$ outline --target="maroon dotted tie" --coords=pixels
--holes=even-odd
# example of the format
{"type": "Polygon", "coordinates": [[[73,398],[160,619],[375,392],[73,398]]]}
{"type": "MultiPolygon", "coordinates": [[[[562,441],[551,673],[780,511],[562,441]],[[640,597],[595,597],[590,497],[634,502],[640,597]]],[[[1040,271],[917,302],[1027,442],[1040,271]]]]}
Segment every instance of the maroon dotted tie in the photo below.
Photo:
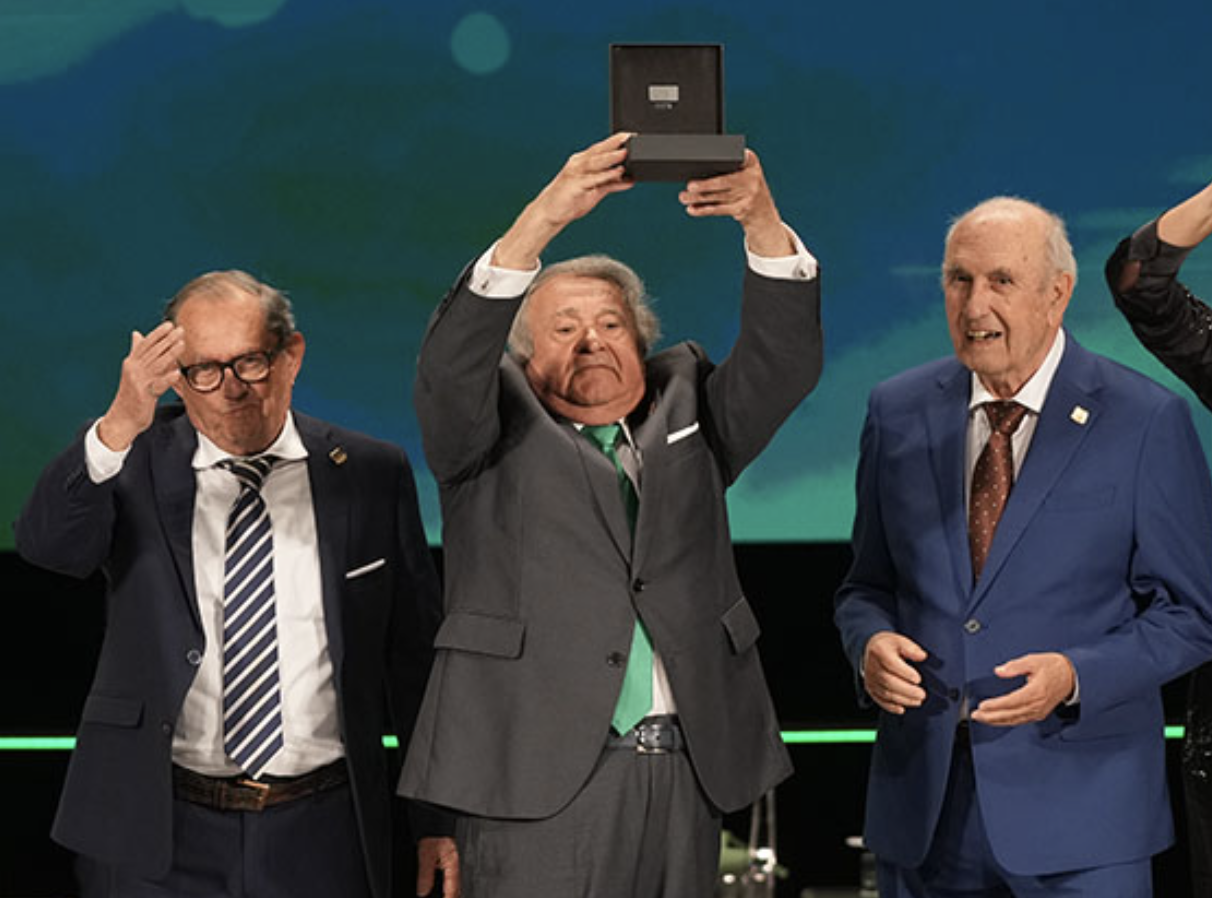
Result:
{"type": "Polygon", "coordinates": [[[982,404],[991,429],[991,434],[975,465],[970,492],[969,521],[969,539],[974,579],[979,578],[1014,479],[1012,448],[1012,437],[1027,411],[1026,407],[1011,401],[997,401],[982,404]]]}

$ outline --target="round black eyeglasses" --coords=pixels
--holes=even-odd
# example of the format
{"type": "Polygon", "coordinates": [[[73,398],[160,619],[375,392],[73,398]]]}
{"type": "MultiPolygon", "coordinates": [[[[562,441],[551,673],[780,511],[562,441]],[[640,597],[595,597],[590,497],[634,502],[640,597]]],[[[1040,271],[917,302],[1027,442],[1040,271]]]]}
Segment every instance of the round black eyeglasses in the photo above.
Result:
{"type": "Polygon", "coordinates": [[[221,386],[228,368],[241,383],[253,384],[262,382],[268,378],[276,352],[260,351],[240,355],[226,362],[209,361],[187,366],[181,366],[180,370],[189,386],[197,392],[204,393],[212,392],[221,386]]]}

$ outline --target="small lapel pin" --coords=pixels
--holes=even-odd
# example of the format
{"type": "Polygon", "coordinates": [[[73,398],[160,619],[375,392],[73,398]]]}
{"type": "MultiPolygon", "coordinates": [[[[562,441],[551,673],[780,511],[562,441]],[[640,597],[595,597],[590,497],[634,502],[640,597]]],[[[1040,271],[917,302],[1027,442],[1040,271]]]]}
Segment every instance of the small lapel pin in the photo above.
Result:
{"type": "Polygon", "coordinates": [[[346,462],[348,457],[344,447],[338,446],[332,449],[328,454],[329,459],[333,464],[338,466],[342,465],[346,462]]]}
{"type": "Polygon", "coordinates": [[[1085,425],[1089,418],[1089,414],[1088,410],[1078,404],[1071,410],[1070,417],[1072,421],[1079,425],[1085,425]]]}

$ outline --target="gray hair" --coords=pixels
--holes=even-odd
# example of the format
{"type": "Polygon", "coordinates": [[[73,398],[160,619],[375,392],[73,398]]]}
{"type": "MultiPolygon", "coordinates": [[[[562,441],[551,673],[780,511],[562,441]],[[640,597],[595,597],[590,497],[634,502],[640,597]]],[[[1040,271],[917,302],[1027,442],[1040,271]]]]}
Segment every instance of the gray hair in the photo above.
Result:
{"type": "Polygon", "coordinates": [[[527,313],[530,298],[539,287],[555,277],[567,276],[597,279],[611,284],[617,288],[634,321],[640,354],[643,358],[660,338],[660,323],[650,304],[650,300],[642,280],[629,266],[608,256],[598,254],[574,258],[543,268],[528,288],[517,311],[508,337],[510,354],[521,363],[528,361],[533,353],[533,336],[530,329],[527,313]]]}
{"type": "Polygon", "coordinates": [[[1048,263],[1053,273],[1065,273],[1071,275],[1075,285],[1078,277],[1077,264],[1073,249],[1068,237],[1065,223],[1061,217],[1038,204],[1018,197],[1008,196],[997,196],[982,202],[952,219],[946,235],[945,246],[949,247],[953,236],[958,227],[969,218],[987,215],[1034,213],[1043,216],[1045,223],[1044,240],[1048,263]]]}
{"type": "Polygon", "coordinates": [[[265,316],[266,329],[274,339],[276,347],[282,348],[297,331],[292,305],[285,293],[255,278],[244,271],[234,269],[204,273],[185,284],[166,304],[163,314],[164,320],[175,322],[181,307],[187,300],[202,294],[221,295],[228,292],[239,291],[246,293],[260,300],[265,316]]]}

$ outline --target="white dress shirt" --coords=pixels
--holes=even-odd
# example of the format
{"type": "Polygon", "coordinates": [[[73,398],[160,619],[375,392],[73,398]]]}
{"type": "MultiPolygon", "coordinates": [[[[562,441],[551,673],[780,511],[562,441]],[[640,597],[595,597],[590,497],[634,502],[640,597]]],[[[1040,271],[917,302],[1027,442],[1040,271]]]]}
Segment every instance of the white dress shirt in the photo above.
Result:
{"type": "MultiPolygon", "coordinates": [[[[1014,472],[1016,479],[1031,443],[1039,417],[1055,374],[1063,355],[1065,344],[1064,330],[1058,330],[1052,346],[1038,369],[1011,399],[1026,407],[1028,411],[1013,434],[1011,443],[1014,472]]],[[[976,463],[991,433],[987,416],[978,409],[982,404],[1001,400],[985,388],[976,374],[971,373],[972,384],[969,405],[969,421],[966,450],[966,504],[976,463]]]]}
{"type": "MultiPolygon", "coordinates": [[[[1053,379],[1062,359],[1065,346],[1065,335],[1063,329],[1058,331],[1053,343],[1040,367],[1011,399],[1029,409],[1012,436],[1012,460],[1016,480],[1028,451],[1053,379]]],[[[980,405],[1000,399],[985,388],[977,375],[973,372],[969,414],[969,423],[967,435],[965,493],[967,507],[976,462],[992,431],[987,416],[979,410],[980,405]]],[[[1074,691],[1064,703],[1069,706],[1076,705],[1080,699],[1080,685],[1074,670],[1074,691]]],[[[966,717],[968,713],[966,698],[963,704],[962,716],[966,717]]]]}
{"type": "MultiPolygon", "coordinates": [[[[344,755],[339,731],[336,694],[322,602],[320,565],[314,510],[306,462],[307,453],[290,415],[282,432],[266,452],[279,458],[261,488],[273,527],[275,596],[277,616],[284,747],[264,772],[281,777],[307,773],[344,755]]],[[[217,464],[230,456],[201,433],[192,463],[197,484],[191,544],[199,612],[203,626],[206,650],[180,713],[174,733],[173,762],[206,775],[225,776],[240,772],[223,750],[222,689],[223,576],[226,520],[240,489],[237,477],[217,464]]],[[[86,457],[91,479],[99,483],[119,472],[127,452],[114,453],[99,440],[95,424],[86,437],[86,457]]]]}

